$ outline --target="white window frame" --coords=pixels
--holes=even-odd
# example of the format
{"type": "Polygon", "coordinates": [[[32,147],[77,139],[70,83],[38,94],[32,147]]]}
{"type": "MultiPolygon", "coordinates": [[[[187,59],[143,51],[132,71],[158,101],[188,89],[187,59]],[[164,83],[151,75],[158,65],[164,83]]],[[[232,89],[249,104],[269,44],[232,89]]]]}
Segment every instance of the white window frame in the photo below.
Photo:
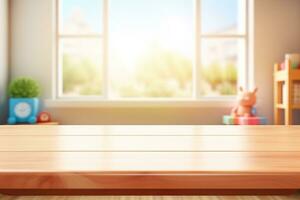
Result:
{"type": "MultiPolygon", "coordinates": [[[[137,98],[131,99],[126,98],[117,100],[109,99],[108,92],[108,82],[109,72],[108,68],[109,64],[109,0],[103,0],[103,34],[77,34],[79,35],[60,34],[59,28],[60,12],[60,0],[55,0],[55,46],[55,64],[53,72],[54,79],[52,100],[64,102],[77,102],[77,104],[82,106],[82,101],[92,101],[92,105],[101,104],[106,102],[111,103],[115,102],[120,103],[124,102],[126,103],[130,102],[139,103],[144,106],[147,105],[152,105],[152,103],[166,102],[170,102],[172,103],[177,102],[186,104],[189,103],[193,105],[204,104],[203,102],[209,102],[214,101],[215,103],[226,102],[224,105],[229,106],[228,102],[233,102],[236,96],[228,96],[206,97],[201,95],[200,83],[201,79],[200,75],[201,63],[201,40],[204,38],[240,38],[245,40],[245,66],[243,69],[239,68],[238,75],[238,85],[248,89],[251,82],[250,77],[253,66],[250,67],[252,56],[250,49],[252,46],[250,42],[250,32],[249,34],[250,16],[252,9],[251,4],[253,0],[246,0],[245,21],[245,34],[202,34],[201,29],[201,0],[194,0],[195,8],[194,15],[195,13],[195,44],[194,69],[193,78],[194,82],[193,89],[193,94],[191,98],[179,99],[175,97],[173,98],[137,98]],[[62,95],[62,71],[60,63],[59,51],[60,41],[61,38],[101,38],[103,41],[103,95],[99,96],[89,96],[67,97],[62,95]]],[[[47,103],[53,106],[53,101],[47,103]]]]}
{"type": "Polygon", "coordinates": [[[65,34],[60,33],[59,27],[60,23],[60,0],[55,0],[55,15],[56,19],[55,28],[56,32],[55,37],[55,47],[56,45],[55,52],[55,61],[56,59],[55,65],[56,71],[54,72],[56,88],[53,92],[55,99],[75,99],[73,98],[85,100],[88,98],[86,97],[67,97],[62,95],[63,87],[63,78],[61,62],[60,53],[60,39],[73,38],[86,39],[90,38],[97,39],[102,39],[103,43],[102,49],[103,51],[103,55],[101,59],[103,60],[103,95],[99,96],[89,96],[88,99],[97,99],[101,100],[108,99],[108,79],[107,81],[108,75],[108,37],[108,18],[109,14],[108,13],[109,9],[108,6],[109,0],[103,0],[103,9],[101,12],[103,13],[102,20],[103,25],[102,28],[102,33],[80,34],[65,34]]]}
{"type": "MultiPolygon", "coordinates": [[[[195,19],[196,35],[195,42],[197,46],[195,51],[196,67],[196,75],[195,80],[196,78],[196,86],[199,86],[201,83],[201,76],[199,75],[201,68],[202,64],[201,51],[201,40],[204,39],[243,39],[245,44],[244,55],[245,59],[243,68],[238,68],[238,78],[237,87],[241,86],[247,90],[249,89],[250,81],[249,77],[250,67],[250,37],[249,30],[250,32],[250,17],[249,17],[252,0],[245,0],[245,21],[244,34],[202,34],[201,15],[201,0],[195,0],[195,10],[196,8],[195,15],[196,15],[195,19]]],[[[215,100],[218,99],[218,100],[223,99],[231,100],[235,99],[235,95],[222,96],[212,97],[206,97],[201,95],[201,91],[200,87],[196,87],[196,91],[197,99],[215,100]]]]}

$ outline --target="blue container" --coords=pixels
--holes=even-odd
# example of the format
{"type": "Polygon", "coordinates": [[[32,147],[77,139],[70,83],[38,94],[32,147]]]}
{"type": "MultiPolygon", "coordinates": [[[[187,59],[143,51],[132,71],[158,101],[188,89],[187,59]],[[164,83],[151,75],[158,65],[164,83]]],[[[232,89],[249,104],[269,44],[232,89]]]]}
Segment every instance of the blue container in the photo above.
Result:
{"type": "Polygon", "coordinates": [[[37,116],[39,109],[39,99],[37,98],[10,98],[9,101],[9,113],[8,124],[12,125],[15,124],[20,123],[24,123],[35,124],[37,121],[37,116]]]}

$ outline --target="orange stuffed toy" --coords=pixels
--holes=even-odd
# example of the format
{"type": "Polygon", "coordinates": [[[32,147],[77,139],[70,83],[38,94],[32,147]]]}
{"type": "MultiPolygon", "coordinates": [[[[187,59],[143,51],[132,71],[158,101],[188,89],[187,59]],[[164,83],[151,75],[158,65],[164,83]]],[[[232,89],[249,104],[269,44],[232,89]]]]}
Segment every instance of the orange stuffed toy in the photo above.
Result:
{"type": "Polygon", "coordinates": [[[239,89],[239,93],[237,99],[238,105],[233,108],[231,112],[231,116],[236,117],[253,117],[254,115],[252,111],[253,111],[253,107],[256,103],[256,94],[258,90],[256,87],[252,92],[248,91],[244,91],[244,90],[241,86],[239,89]]]}

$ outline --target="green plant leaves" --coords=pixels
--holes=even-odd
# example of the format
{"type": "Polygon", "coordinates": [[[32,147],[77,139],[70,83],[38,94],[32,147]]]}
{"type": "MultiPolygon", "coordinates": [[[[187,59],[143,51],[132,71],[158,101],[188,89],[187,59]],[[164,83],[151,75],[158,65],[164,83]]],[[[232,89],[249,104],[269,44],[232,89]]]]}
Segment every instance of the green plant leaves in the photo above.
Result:
{"type": "Polygon", "coordinates": [[[40,87],[38,83],[34,80],[30,78],[25,77],[21,77],[14,80],[10,83],[8,91],[11,98],[35,98],[39,96],[40,94],[40,87]]]}

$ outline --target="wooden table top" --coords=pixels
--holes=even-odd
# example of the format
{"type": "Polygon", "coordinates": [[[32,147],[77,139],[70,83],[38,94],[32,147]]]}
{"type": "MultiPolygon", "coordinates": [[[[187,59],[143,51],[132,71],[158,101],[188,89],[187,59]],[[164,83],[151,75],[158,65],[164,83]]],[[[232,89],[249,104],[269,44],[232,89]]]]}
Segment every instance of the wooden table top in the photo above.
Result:
{"type": "Polygon", "coordinates": [[[274,172],[300,172],[300,127],[266,126],[147,126],[1,126],[0,131],[0,172],[7,171],[57,171],[150,171],[195,171],[226,172],[230,171],[251,172],[263,171],[274,172]]]}
{"type": "MultiPolygon", "coordinates": [[[[125,175],[132,174],[155,175],[162,174],[166,175],[170,174],[178,176],[183,175],[216,174],[231,175],[266,175],[273,177],[279,175],[295,176],[300,177],[300,126],[0,126],[0,188],[2,180],[12,174],[36,174],[67,173],[74,173],[121,174],[125,175]]],[[[300,179],[297,183],[293,182],[293,187],[300,186],[300,179]]]]}

